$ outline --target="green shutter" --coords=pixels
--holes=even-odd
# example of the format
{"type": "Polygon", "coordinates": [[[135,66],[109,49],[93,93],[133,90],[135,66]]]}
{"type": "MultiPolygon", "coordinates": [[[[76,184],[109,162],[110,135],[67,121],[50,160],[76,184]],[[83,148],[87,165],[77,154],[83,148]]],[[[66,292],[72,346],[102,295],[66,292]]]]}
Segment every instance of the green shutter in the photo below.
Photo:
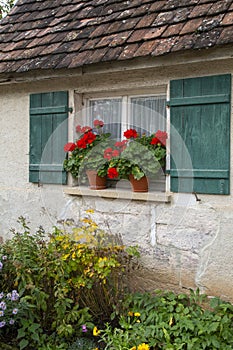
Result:
{"type": "Polygon", "coordinates": [[[68,127],[67,129],[68,119],[68,92],[64,91],[59,92],[55,92],[34,94],[30,95],[30,153],[29,176],[29,181],[39,183],[59,183],[66,184],[66,173],[63,169],[63,163],[65,155],[63,148],[64,145],[67,141],[68,127]]]}
{"type": "Polygon", "coordinates": [[[230,143],[230,107],[231,75],[219,75],[214,76],[177,80],[171,81],[170,88],[171,136],[171,190],[174,192],[192,192],[212,194],[229,194],[230,143]]]}

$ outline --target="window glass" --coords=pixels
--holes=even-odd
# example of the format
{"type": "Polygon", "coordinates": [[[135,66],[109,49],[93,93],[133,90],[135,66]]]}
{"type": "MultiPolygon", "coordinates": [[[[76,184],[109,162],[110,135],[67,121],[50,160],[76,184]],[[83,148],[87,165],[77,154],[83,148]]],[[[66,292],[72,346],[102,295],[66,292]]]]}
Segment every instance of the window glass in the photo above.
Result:
{"type": "Polygon", "coordinates": [[[143,133],[150,134],[158,130],[166,130],[166,121],[165,117],[166,105],[166,98],[163,94],[163,96],[158,96],[134,97],[130,98],[129,111],[129,117],[130,127],[136,129],[139,133],[143,133]]]}
{"type": "Polygon", "coordinates": [[[122,130],[121,131],[122,111],[122,98],[110,98],[108,99],[102,99],[90,100],[89,107],[89,111],[87,118],[88,125],[92,125],[94,120],[97,119],[103,120],[105,125],[103,131],[111,133],[112,137],[118,140],[121,138],[121,134],[122,130]]]}
{"type": "Polygon", "coordinates": [[[121,98],[114,98],[92,99],[89,100],[89,107],[85,122],[89,125],[93,125],[93,120],[98,119],[103,120],[105,124],[104,130],[111,133],[112,138],[119,140],[123,137],[123,132],[129,128],[134,128],[141,134],[143,133],[150,134],[159,130],[166,130],[166,95],[160,95],[154,96],[124,96],[121,98]]]}

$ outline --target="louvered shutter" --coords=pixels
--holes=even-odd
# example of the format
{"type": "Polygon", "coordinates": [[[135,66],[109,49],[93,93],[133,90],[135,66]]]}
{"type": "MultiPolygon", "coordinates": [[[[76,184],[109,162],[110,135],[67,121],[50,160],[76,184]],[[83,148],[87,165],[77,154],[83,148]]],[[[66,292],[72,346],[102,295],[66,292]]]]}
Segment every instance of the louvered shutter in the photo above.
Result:
{"type": "Polygon", "coordinates": [[[63,169],[63,163],[65,155],[63,148],[64,144],[67,142],[68,126],[68,92],[64,91],[56,92],[34,94],[30,95],[30,153],[29,176],[29,182],[35,182],[61,184],[66,184],[66,173],[63,169]]]}
{"type": "Polygon", "coordinates": [[[211,194],[229,194],[230,145],[230,117],[231,75],[218,75],[205,77],[185,79],[171,81],[170,88],[171,138],[171,190],[175,192],[193,192],[211,194]]]}

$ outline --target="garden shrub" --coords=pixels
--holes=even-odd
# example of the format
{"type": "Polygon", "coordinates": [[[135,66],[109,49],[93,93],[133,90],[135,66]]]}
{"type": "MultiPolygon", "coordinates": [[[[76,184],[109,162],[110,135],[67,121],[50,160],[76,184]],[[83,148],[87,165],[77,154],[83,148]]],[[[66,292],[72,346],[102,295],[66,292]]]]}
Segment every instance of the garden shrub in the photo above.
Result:
{"type": "Polygon", "coordinates": [[[119,317],[119,326],[113,328],[111,324],[107,324],[106,328],[98,332],[100,339],[106,343],[105,350],[144,350],[155,349],[178,350],[182,349],[187,350],[199,350],[204,349],[212,350],[216,349],[227,350],[233,349],[233,308],[232,304],[223,301],[218,298],[214,298],[210,300],[204,295],[200,295],[198,290],[195,292],[190,290],[190,295],[182,294],[177,295],[172,292],[166,292],[158,291],[154,294],[148,293],[141,293],[131,294],[124,300],[124,310],[119,317]]]}
{"type": "MultiPolygon", "coordinates": [[[[17,340],[20,349],[54,350],[67,348],[67,344],[72,343],[74,338],[83,334],[92,335],[93,322],[100,324],[110,317],[114,307],[123,296],[127,288],[126,279],[123,278],[124,272],[130,267],[132,255],[125,250],[119,237],[107,233],[100,229],[90,218],[88,213],[76,226],[71,222],[64,222],[61,228],[55,227],[51,234],[46,234],[42,228],[33,234],[24,218],[19,219],[23,228],[23,232],[13,231],[13,237],[0,246],[1,273],[0,292],[8,293],[14,289],[20,297],[17,340]]],[[[6,323],[0,330],[0,340],[7,339],[10,323],[6,323]]],[[[9,333],[10,338],[14,338],[14,333],[9,333]]]]}

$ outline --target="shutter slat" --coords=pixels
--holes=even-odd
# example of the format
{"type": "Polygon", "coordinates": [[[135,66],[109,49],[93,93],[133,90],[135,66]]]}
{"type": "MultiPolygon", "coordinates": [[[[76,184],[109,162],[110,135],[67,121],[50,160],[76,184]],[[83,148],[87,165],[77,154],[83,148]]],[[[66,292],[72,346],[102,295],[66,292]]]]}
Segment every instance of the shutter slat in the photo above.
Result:
{"type": "Polygon", "coordinates": [[[30,108],[30,115],[35,115],[48,114],[52,114],[67,113],[68,111],[68,106],[57,106],[53,107],[44,107],[30,108]]]}
{"type": "Polygon", "coordinates": [[[230,95],[228,94],[223,94],[221,95],[203,96],[204,97],[197,96],[199,97],[191,97],[177,98],[173,98],[170,102],[166,103],[170,106],[186,106],[206,104],[211,104],[216,103],[214,104],[228,102],[230,101],[230,95]]]}
{"type": "Polygon", "coordinates": [[[186,177],[205,178],[209,177],[210,178],[221,178],[228,179],[229,177],[229,170],[197,170],[189,169],[191,170],[185,169],[170,169],[169,173],[172,176],[186,177]]]}

